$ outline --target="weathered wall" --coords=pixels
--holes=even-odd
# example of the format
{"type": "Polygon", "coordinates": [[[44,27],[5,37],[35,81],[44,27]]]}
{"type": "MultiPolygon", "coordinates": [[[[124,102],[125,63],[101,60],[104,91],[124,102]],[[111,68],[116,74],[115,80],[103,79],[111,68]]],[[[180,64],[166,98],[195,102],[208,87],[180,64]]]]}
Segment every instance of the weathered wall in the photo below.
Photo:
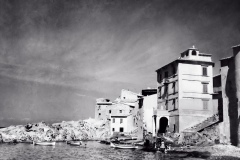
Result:
{"type": "Polygon", "coordinates": [[[157,106],[157,94],[153,94],[155,95],[146,96],[144,97],[143,102],[143,123],[144,123],[146,128],[145,128],[147,132],[152,132],[153,128],[151,127],[153,126],[152,121],[153,111],[154,107],[156,110],[157,106]]]}
{"type": "Polygon", "coordinates": [[[234,62],[235,66],[234,71],[235,78],[236,94],[237,101],[233,104],[231,112],[230,121],[230,128],[233,134],[235,143],[236,144],[239,146],[240,146],[240,129],[239,125],[240,117],[240,45],[233,47],[234,62]]]}

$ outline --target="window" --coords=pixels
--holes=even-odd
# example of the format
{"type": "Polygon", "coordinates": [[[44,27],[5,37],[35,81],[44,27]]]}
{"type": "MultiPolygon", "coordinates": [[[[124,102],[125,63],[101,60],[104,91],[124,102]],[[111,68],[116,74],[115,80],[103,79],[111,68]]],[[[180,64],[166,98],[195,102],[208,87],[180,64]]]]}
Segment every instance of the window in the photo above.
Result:
{"type": "Polygon", "coordinates": [[[175,110],[176,109],[175,104],[175,99],[173,99],[173,109],[175,110]]]}
{"type": "Polygon", "coordinates": [[[187,52],[186,55],[187,56],[190,54],[187,52]]]}
{"type": "Polygon", "coordinates": [[[124,132],[124,128],[122,127],[120,127],[120,132],[124,132]]]}
{"type": "Polygon", "coordinates": [[[159,98],[161,98],[161,88],[163,87],[159,87],[159,98]]]}
{"type": "Polygon", "coordinates": [[[166,108],[164,109],[168,110],[168,100],[166,100],[165,103],[166,108]]]}
{"type": "Polygon", "coordinates": [[[177,125],[173,124],[173,133],[177,132],[176,131],[176,126],[177,125]]]}
{"type": "Polygon", "coordinates": [[[203,83],[203,93],[208,93],[208,84],[207,83],[203,83]]]}
{"type": "Polygon", "coordinates": [[[203,76],[207,76],[207,67],[202,67],[202,74],[203,76]]]}
{"type": "Polygon", "coordinates": [[[123,123],[123,119],[121,117],[120,122],[121,123],[123,123]]]}
{"type": "Polygon", "coordinates": [[[122,113],[122,110],[119,110],[120,113],[122,113]]]}
{"type": "Polygon", "coordinates": [[[115,128],[112,128],[113,133],[115,130],[115,128]]]}
{"type": "Polygon", "coordinates": [[[204,110],[208,110],[208,100],[202,100],[203,102],[203,108],[204,110]]]}
{"type": "Polygon", "coordinates": [[[176,90],[175,88],[176,82],[173,82],[172,85],[173,90],[173,94],[175,94],[176,90]]]}
{"type": "Polygon", "coordinates": [[[110,115],[111,114],[111,110],[109,110],[110,115]]]}
{"type": "Polygon", "coordinates": [[[113,123],[115,123],[115,118],[112,119],[113,123]]]}
{"type": "Polygon", "coordinates": [[[197,53],[194,49],[192,52],[192,56],[193,54],[194,56],[198,54],[197,53]]]}
{"type": "Polygon", "coordinates": [[[101,114],[102,113],[99,113],[99,117],[101,114]]]}
{"type": "Polygon", "coordinates": [[[164,72],[166,73],[164,74],[166,79],[168,76],[168,72],[164,72]]]}

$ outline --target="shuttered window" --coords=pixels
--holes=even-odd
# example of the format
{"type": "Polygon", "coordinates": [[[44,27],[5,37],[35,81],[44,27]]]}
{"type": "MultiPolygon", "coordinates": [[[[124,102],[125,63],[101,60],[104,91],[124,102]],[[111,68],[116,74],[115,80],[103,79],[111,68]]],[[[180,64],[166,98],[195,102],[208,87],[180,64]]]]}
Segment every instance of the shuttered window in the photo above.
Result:
{"type": "Polygon", "coordinates": [[[208,84],[207,83],[203,83],[203,93],[208,93],[208,84]]]}
{"type": "Polygon", "coordinates": [[[202,67],[202,74],[203,76],[207,76],[207,67],[202,67]]]}
{"type": "Polygon", "coordinates": [[[208,100],[202,100],[203,102],[203,108],[204,110],[208,110],[208,100]]]}

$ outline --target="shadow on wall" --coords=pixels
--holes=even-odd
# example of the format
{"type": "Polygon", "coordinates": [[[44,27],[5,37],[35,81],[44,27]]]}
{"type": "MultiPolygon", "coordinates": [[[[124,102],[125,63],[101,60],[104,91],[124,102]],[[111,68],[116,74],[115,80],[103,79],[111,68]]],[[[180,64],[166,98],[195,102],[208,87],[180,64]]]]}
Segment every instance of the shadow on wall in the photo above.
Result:
{"type": "Polygon", "coordinates": [[[235,70],[235,66],[233,58],[232,58],[230,63],[229,64],[229,68],[227,76],[226,84],[225,88],[225,92],[227,96],[229,99],[228,112],[229,116],[230,128],[230,141],[232,145],[237,146],[239,142],[238,137],[239,136],[238,129],[239,124],[238,109],[238,102],[236,86],[236,81],[235,70]]]}

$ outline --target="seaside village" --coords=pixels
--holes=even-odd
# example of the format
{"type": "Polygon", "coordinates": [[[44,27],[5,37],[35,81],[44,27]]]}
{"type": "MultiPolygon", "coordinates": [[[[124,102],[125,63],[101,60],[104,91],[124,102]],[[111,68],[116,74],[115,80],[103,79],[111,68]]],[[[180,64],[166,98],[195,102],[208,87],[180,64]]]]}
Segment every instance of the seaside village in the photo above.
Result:
{"type": "MultiPolygon", "coordinates": [[[[56,142],[67,142],[67,144],[81,146],[83,141],[96,140],[102,143],[110,144],[111,147],[120,148],[133,148],[142,147],[147,150],[154,151],[164,149],[164,152],[172,147],[178,148],[192,146],[208,146],[218,144],[227,146],[228,149],[230,145],[240,146],[240,129],[239,125],[240,109],[240,44],[231,48],[233,52],[231,57],[220,59],[220,72],[213,77],[213,70],[214,64],[211,54],[203,53],[193,46],[180,54],[175,60],[167,64],[156,69],[156,88],[151,88],[143,89],[139,94],[126,89],[122,89],[119,97],[112,101],[106,98],[99,98],[96,100],[95,113],[95,119],[91,119],[75,121],[64,121],[59,123],[47,124],[43,122],[37,123],[31,123],[24,125],[11,126],[0,129],[0,142],[6,142],[10,143],[25,142],[42,145],[55,145],[56,142]]],[[[219,154],[223,150],[219,148],[215,151],[219,154]]],[[[239,154],[235,149],[227,155],[234,153],[239,154]]]]}
{"type": "Polygon", "coordinates": [[[108,120],[110,124],[111,135],[117,134],[125,135],[149,141],[155,137],[163,136],[166,138],[191,145],[212,144],[216,144],[220,143],[225,144],[239,145],[240,141],[239,117],[240,113],[239,100],[240,102],[240,45],[232,47],[233,53],[231,57],[220,59],[220,71],[218,75],[213,76],[213,70],[214,64],[211,54],[203,53],[196,48],[194,46],[179,54],[179,58],[163,66],[159,66],[160,68],[156,69],[156,80],[157,84],[156,88],[151,88],[143,89],[139,94],[126,89],[121,89],[120,97],[112,101],[106,98],[100,98],[96,100],[95,115],[95,119],[100,120],[108,120]]]}

